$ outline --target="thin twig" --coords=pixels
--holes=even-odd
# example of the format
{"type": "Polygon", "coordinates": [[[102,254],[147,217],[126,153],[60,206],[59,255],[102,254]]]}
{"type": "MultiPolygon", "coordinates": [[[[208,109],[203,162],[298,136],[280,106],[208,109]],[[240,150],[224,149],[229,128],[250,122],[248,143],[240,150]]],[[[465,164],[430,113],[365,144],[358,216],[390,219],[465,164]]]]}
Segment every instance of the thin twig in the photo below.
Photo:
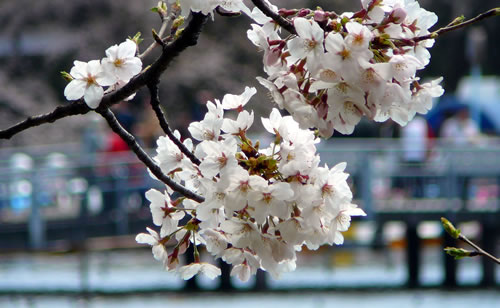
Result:
{"type": "MultiPolygon", "coordinates": [[[[172,61],[175,58],[183,51],[189,47],[196,45],[200,32],[208,17],[199,13],[193,13],[189,23],[181,34],[178,39],[169,44],[165,45],[160,56],[148,69],[131,79],[126,85],[119,89],[104,96],[99,107],[107,108],[122,101],[131,95],[135,93],[149,82],[153,80],[158,80],[161,75],[172,61]]],[[[13,136],[27,129],[47,123],[51,123],[66,117],[76,115],[85,114],[92,110],[84,102],[82,98],[80,100],[61,106],[56,107],[53,111],[48,113],[31,117],[4,130],[0,130],[0,139],[9,139],[13,136]]]]}
{"type": "Polygon", "coordinates": [[[170,128],[160,104],[159,94],[158,87],[158,82],[152,82],[148,84],[148,88],[150,92],[151,100],[150,98],[150,103],[154,111],[159,122],[161,127],[167,136],[170,138],[183,154],[187,156],[193,164],[200,165],[201,161],[176,137],[170,128]]]}
{"type": "MultiPolygon", "coordinates": [[[[157,35],[161,38],[165,32],[166,30],[171,28],[175,19],[177,18],[178,14],[178,10],[173,10],[171,5],[170,4],[167,11],[171,12],[168,18],[161,13],[159,12],[160,17],[162,21],[162,24],[160,29],[157,35]]],[[[142,53],[138,56],[141,60],[142,59],[150,53],[155,47],[159,46],[158,42],[155,41],[142,53]]]]}
{"type": "Polygon", "coordinates": [[[485,251],[480,247],[471,241],[466,237],[461,234],[459,235],[459,239],[470,245],[472,247],[480,254],[489,258],[498,264],[500,264],[500,259],[499,259],[485,251]]]}
{"type": "Polygon", "coordinates": [[[129,147],[136,155],[149,169],[156,177],[175,191],[181,194],[187,198],[202,203],[204,198],[187,189],[183,186],[175,182],[163,173],[161,169],[136,141],[134,137],[127,131],[123,128],[109,108],[104,108],[100,107],[95,111],[101,114],[113,131],[121,137],[126,142],[129,147]]]}
{"type": "Polygon", "coordinates": [[[419,37],[412,39],[412,41],[417,42],[429,39],[434,39],[441,35],[451,31],[459,29],[465,27],[482,20],[491,17],[500,15],[500,8],[494,8],[482,13],[477,16],[473,18],[458,24],[441,28],[427,35],[419,37]]]}
{"type": "Polygon", "coordinates": [[[267,16],[272,19],[279,25],[286,30],[292,34],[297,34],[297,33],[292,22],[275,12],[262,0],[252,0],[253,4],[258,8],[267,16]]]}

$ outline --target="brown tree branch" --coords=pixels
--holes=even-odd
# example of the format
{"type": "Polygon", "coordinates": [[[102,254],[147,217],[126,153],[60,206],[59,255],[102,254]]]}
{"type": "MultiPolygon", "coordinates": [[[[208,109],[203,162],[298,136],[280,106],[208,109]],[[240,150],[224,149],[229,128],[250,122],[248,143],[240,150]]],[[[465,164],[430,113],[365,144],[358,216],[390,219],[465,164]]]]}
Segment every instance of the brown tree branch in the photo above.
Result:
{"type": "Polygon", "coordinates": [[[292,22],[275,12],[262,0],[252,0],[252,3],[258,8],[267,16],[272,19],[279,25],[290,33],[293,34],[297,34],[297,33],[292,22]]]}
{"type": "MultiPolygon", "coordinates": [[[[157,35],[161,38],[165,32],[166,30],[171,28],[173,23],[179,14],[179,10],[178,9],[174,9],[172,5],[169,5],[167,12],[170,16],[166,16],[164,12],[160,11],[158,13],[162,21],[162,24],[160,29],[157,35]]],[[[145,51],[138,56],[141,60],[142,59],[150,53],[155,47],[159,46],[163,46],[163,44],[160,44],[155,40],[145,51]]]]}
{"type": "Polygon", "coordinates": [[[161,108],[160,103],[158,87],[158,82],[152,82],[148,84],[148,88],[150,92],[151,100],[150,98],[150,103],[154,111],[159,122],[161,127],[167,136],[170,138],[183,154],[187,156],[193,164],[200,165],[201,161],[175,136],[170,128],[163,111],[161,108]]]}
{"type": "MultiPolygon", "coordinates": [[[[147,69],[133,78],[123,87],[104,96],[99,107],[105,109],[124,100],[131,95],[135,93],[149,82],[159,79],[161,75],[172,61],[175,58],[188,47],[196,45],[201,30],[208,17],[199,13],[192,13],[190,21],[178,39],[164,46],[162,53],[158,59],[147,69]]],[[[47,123],[51,123],[63,118],[70,116],[88,113],[91,109],[84,103],[83,99],[61,106],[56,107],[53,111],[46,114],[34,116],[27,119],[4,130],[0,130],[0,139],[9,139],[13,136],[27,129],[47,123]]]]}
{"type": "Polygon", "coordinates": [[[500,15],[500,8],[494,8],[482,13],[475,17],[463,22],[453,25],[444,27],[437,30],[427,35],[419,37],[413,39],[414,42],[417,42],[429,39],[434,39],[441,35],[446,33],[452,31],[468,26],[472,24],[480,21],[487,18],[500,15]]]}
{"type": "Polygon", "coordinates": [[[109,108],[99,107],[96,111],[105,119],[112,130],[122,138],[136,155],[149,169],[156,177],[175,191],[192,200],[202,203],[204,198],[187,189],[183,186],[175,182],[169,177],[164,174],[161,169],[153,160],[142,148],[131,134],[123,128],[109,108]]]}
{"type": "Polygon", "coordinates": [[[18,123],[4,130],[0,130],[0,139],[9,139],[13,136],[27,129],[41,125],[47,123],[52,123],[58,120],[69,116],[78,115],[82,115],[87,113],[91,110],[81,99],[80,101],[72,102],[71,104],[57,107],[51,112],[45,114],[34,116],[29,117],[25,120],[18,123]]]}
{"type": "Polygon", "coordinates": [[[477,22],[490,17],[499,16],[500,14],[500,8],[494,8],[482,13],[475,17],[463,22],[455,23],[455,20],[448,25],[433,32],[423,36],[417,37],[410,39],[393,39],[394,44],[399,47],[411,46],[415,46],[418,42],[430,39],[435,39],[444,34],[453,31],[470,25],[477,22]]]}

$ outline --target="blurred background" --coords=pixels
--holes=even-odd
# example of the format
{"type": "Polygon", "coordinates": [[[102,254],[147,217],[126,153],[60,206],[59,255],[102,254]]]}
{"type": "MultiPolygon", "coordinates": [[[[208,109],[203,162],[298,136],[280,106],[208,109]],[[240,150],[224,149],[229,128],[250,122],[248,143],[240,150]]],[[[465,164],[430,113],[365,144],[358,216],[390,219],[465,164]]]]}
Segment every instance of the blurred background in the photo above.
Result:
{"type": "MultiPolygon", "coordinates": [[[[431,51],[431,64],[418,75],[423,79],[443,76],[446,93],[428,114],[417,118],[403,129],[395,123],[361,122],[351,136],[335,135],[318,149],[324,163],[332,164],[346,160],[355,201],[369,216],[354,221],[343,246],[300,252],[297,271],[274,280],[262,273],[245,284],[226,275],[214,281],[199,278],[186,282],[167,272],[152,257],[150,249],[134,243],[135,235],[153,224],[144,192],[158,185],[126,147],[95,114],[68,118],[23,132],[10,140],[0,140],[0,307],[134,307],[138,305],[187,307],[260,306],[328,307],[341,304],[350,307],[437,307],[445,302],[456,307],[499,307],[500,268],[488,260],[479,258],[455,261],[442,252],[444,246],[460,246],[443,233],[438,218],[445,216],[457,224],[466,235],[494,254],[499,255],[500,171],[500,57],[500,20],[494,18],[439,38],[431,51]]],[[[143,49],[151,43],[150,30],[159,27],[159,18],[149,11],[158,1],[64,0],[39,1],[3,0],[0,4],[0,130],[33,115],[48,112],[65,102],[63,91],[66,84],[58,72],[71,70],[73,60],[87,61],[104,57],[104,50],[139,31],[144,35],[143,49]]],[[[273,106],[254,77],[263,75],[260,55],[246,37],[250,22],[245,16],[234,18],[215,16],[215,22],[208,22],[198,44],[177,58],[162,78],[160,97],[171,126],[186,136],[188,123],[202,119],[205,112],[204,103],[227,93],[242,93],[245,85],[257,87],[259,94],[252,100],[255,111],[263,116],[273,106]]],[[[114,111],[127,129],[133,132],[145,147],[152,148],[161,131],[148,105],[149,94],[143,90],[133,101],[117,105],[114,111]]],[[[468,19],[499,4],[497,0],[420,0],[421,5],[439,16],[437,28],[464,14],[468,19]]],[[[275,0],[277,6],[290,8],[319,6],[338,12],[359,10],[359,1],[341,0],[331,1],[275,0]]],[[[143,62],[151,63],[158,54],[157,49],[143,62]]],[[[256,139],[264,129],[256,123],[254,130],[256,139]]]]}

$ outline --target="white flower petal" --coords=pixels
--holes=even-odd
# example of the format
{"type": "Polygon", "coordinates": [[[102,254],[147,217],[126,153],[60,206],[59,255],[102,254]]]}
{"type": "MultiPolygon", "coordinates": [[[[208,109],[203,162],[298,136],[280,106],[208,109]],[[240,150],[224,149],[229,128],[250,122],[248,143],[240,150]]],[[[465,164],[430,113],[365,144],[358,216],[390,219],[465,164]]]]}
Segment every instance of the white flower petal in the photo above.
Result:
{"type": "Polygon", "coordinates": [[[67,100],[75,100],[79,99],[84,95],[87,83],[87,82],[84,81],[79,79],[74,79],[65,87],[64,94],[67,100]]]}
{"type": "Polygon", "coordinates": [[[104,92],[103,88],[101,86],[95,85],[90,85],[85,91],[84,95],[84,99],[86,103],[90,108],[94,109],[98,107],[102,99],[104,92]]]}

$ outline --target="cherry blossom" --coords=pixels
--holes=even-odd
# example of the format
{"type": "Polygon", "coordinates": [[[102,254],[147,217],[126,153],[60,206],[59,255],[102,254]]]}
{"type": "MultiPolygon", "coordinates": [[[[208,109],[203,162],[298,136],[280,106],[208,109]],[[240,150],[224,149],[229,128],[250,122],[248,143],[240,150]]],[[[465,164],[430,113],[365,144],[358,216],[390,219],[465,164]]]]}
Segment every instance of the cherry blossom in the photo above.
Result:
{"type": "MultiPolygon", "coordinates": [[[[166,269],[178,272],[181,277],[187,279],[200,272],[213,277],[220,273],[212,266],[198,262],[179,268],[178,256],[183,253],[188,245],[205,245],[208,252],[232,265],[231,275],[246,280],[260,268],[267,271],[275,278],[279,278],[282,273],[296,269],[296,250],[303,245],[315,249],[324,244],[342,243],[343,239],[341,232],[346,231],[350,221],[350,216],[363,215],[363,211],[352,204],[352,194],[346,181],[345,164],[339,164],[331,168],[319,166],[320,158],[316,151],[316,144],[320,141],[311,130],[301,128],[299,123],[291,116],[282,116],[277,109],[273,109],[269,117],[262,119],[263,127],[274,136],[274,141],[266,148],[261,148],[246,136],[251,113],[245,110],[238,113],[238,120],[231,120],[224,117],[221,103],[207,104],[207,115],[223,120],[224,124],[213,133],[220,137],[202,141],[195,146],[190,143],[188,149],[194,148],[194,153],[202,163],[195,165],[183,155],[167,137],[159,137],[156,161],[164,170],[178,170],[172,178],[179,183],[183,183],[206,198],[202,203],[185,200],[182,205],[173,205],[169,195],[151,189],[146,196],[150,201],[154,224],[162,228],[162,236],[172,236],[178,243],[164,261],[166,269]],[[178,224],[178,217],[173,215],[176,210],[185,214],[191,220],[183,226],[178,224]]],[[[254,91],[248,88],[240,95],[228,96],[236,109],[242,108],[254,91]]],[[[146,241],[141,238],[141,242],[156,244],[163,240],[159,237],[146,241]]]]}
{"type": "Polygon", "coordinates": [[[202,262],[195,262],[197,263],[192,263],[179,268],[177,272],[182,279],[187,280],[191,279],[194,276],[200,273],[206,276],[211,279],[213,279],[221,275],[221,270],[217,267],[211,264],[202,262]]]}
{"type": "MultiPolygon", "coordinates": [[[[284,38],[276,28],[264,31],[262,25],[268,22],[255,11],[255,20],[259,25],[254,24],[247,34],[250,40],[264,52],[264,70],[268,75],[267,80],[259,76],[258,81],[268,89],[273,99],[280,109],[286,109],[303,128],[316,128],[323,137],[329,137],[336,131],[350,135],[363,116],[378,121],[391,119],[404,126],[417,113],[425,113],[429,108],[429,99],[419,100],[412,99],[420,89],[414,82],[417,72],[429,64],[430,54],[427,49],[433,46],[434,39],[421,40],[406,45],[401,43],[429,33],[429,28],[436,23],[437,18],[435,14],[424,9],[414,0],[362,0],[362,10],[356,13],[346,13],[339,15],[317,9],[313,13],[309,10],[290,11],[286,17],[293,21],[296,34],[284,38]],[[359,88],[359,90],[340,93],[339,87],[347,89],[359,88]],[[290,77],[284,83],[284,76],[293,76],[295,85],[290,77]],[[275,42],[272,46],[269,42],[275,42]]],[[[435,84],[436,93],[440,93],[438,84],[435,84]]],[[[435,98],[441,94],[429,97],[435,98]]]]}
{"type": "Polygon", "coordinates": [[[246,104],[257,91],[255,88],[251,87],[246,87],[244,92],[240,95],[228,94],[225,95],[222,101],[222,107],[227,110],[228,109],[237,109],[238,111],[242,111],[244,106],[246,105],[246,104]]]}
{"type": "Polygon", "coordinates": [[[156,260],[165,262],[168,256],[167,257],[167,252],[164,245],[160,241],[162,240],[161,239],[157,232],[149,228],[147,228],[147,230],[149,234],[143,233],[138,234],[135,239],[138,243],[143,244],[147,244],[153,247],[152,248],[153,255],[156,260]]]}
{"type": "MultiPolygon", "coordinates": [[[[434,40],[417,41],[413,44],[405,45],[400,43],[428,33],[435,20],[435,15],[423,9],[413,0],[361,0],[362,10],[356,13],[337,14],[317,9],[286,12],[297,33],[284,36],[275,22],[255,7],[251,13],[241,0],[221,1],[181,0],[183,15],[188,10],[208,15],[218,8],[230,12],[245,12],[256,22],[246,34],[251,42],[263,52],[263,66],[268,78],[258,77],[259,83],[268,90],[277,107],[286,110],[290,115],[283,116],[276,107],[271,110],[269,117],[261,119],[264,130],[271,135],[267,145],[250,138],[255,112],[245,109],[257,90],[247,86],[241,94],[227,94],[219,101],[207,102],[207,112],[201,121],[191,123],[188,129],[197,144],[186,138],[184,142],[186,148],[195,155],[199,162],[193,162],[166,136],[158,137],[155,161],[172,180],[204,198],[200,203],[183,198],[172,201],[172,191],[167,188],[165,193],[155,190],[148,191],[146,196],[149,201],[154,225],[161,228],[160,235],[150,229],[136,238],[138,242],[151,245],[156,258],[163,262],[168,271],[176,271],[184,280],[200,273],[213,278],[220,275],[220,269],[210,264],[200,262],[196,246],[203,245],[214,258],[220,258],[232,266],[231,275],[245,281],[259,269],[265,270],[278,279],[282,273],[295,270],[298,251],[304,247],[317,250],[321,245],[341,245],[344,241],[343,232],[348,230],[353,216],[365,216],[365,212],[353,203],[353,195],[347,181],[349,176],[346,164],[320,165],[321,159],[317,152],[318,136],[329,137],[336,131],[349,135],[363,117],[376,121],[392,119],[403,126],[418,113],[425,113],[431,108],[433,99],[442,95],[441,78],[421,84],[416,73],[425,67],[429,59],[428,49],[434,40]],[[195,262],[179,268],[179,258],[191,244],[195,249],[195,262]],[[163,244],[167,239],[175,242],[168,252],[163,244]],[[179,223],[181,216],[187,223],[179,223]]],[[[273,12],[283,13],[266,0],[273,12]]],[[[175,138],[180,139],[180,134],[175,131],[175,138]]],[[[119,45],[108,52],[119,50],[119,45]]]]}
{"type": "Polygon", "coordinates": [[[140,59],[135,56],[137,48],[136,43],[129,39],[120,44],[109,47],[106,51],[106,58],[102,59],[103,70],[111,75],[111,78],[116,78],[116,82],[120,80],[125,82],[129,80],[140,72],[142,68],[142,63],[140,59]]]}
{"type": "Polygon", "coordinates": [[[179,221],[185,216],[185,213],[174,208],[171,204],[170,198],[168,194],[164,194],[154,189],[150,189],[146,194],[146,198],[151,202],[150,206],[153,222],[156,226],[161,226],[161,232],[160,234],[162,237],[167,236],[177,230],[177,226],[179,221]]]}
{"type": "Polygon", "coordinates": [[[109,86],[115,83],[114,78],[110,78],[103,69],[99,61],[97,60],[93,60],[88,62],[74,61],[74,65],[70,72],[70,76],[74,79],[65,87],[64,94],[67,100],[76,100],[83,97],[86,104],[93,109],[97,108],[104,94],[103,86],[109,86]]]}
{"type": "MultiPolygon", "coordinates": [[[[128,40],[118,45],[114,45],[106,50],[107,57],[101,60],[92,60],[88,62],[74,61],[74,65],[69,74],[73,78],[63,91],[67,100],[76,100],[83,97],[86,104],[93,109],[97,108],[105,92],[103,87],[111,86],[109,90],[115,90],[120,88],[134,76],[138,74],[142,68],[142,63],[140,59],[135,56],[137,45],[132,40],[128,40]]],[[[125,100],[131,99],[136,95],[134,94],[125,100]]]]}

